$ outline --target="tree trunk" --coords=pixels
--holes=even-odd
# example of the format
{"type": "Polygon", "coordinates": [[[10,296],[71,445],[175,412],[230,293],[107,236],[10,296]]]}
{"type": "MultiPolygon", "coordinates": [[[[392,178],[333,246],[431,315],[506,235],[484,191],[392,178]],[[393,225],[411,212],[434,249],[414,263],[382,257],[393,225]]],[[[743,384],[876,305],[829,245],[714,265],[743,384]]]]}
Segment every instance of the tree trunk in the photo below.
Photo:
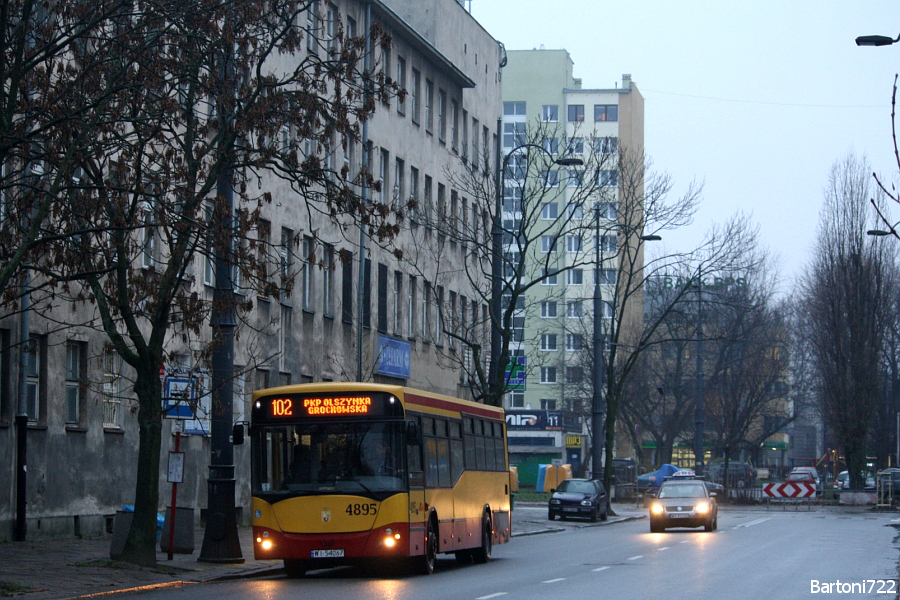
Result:
{"type": "Polygon", "coordinates": [[[134,505],[135,509],[131,527],[121,556],[116,558],[144,566],[156,566],[156,544],[161,438],[161,386],[157,369],[139,369],[134,388],[138,399],[139,443],[134,505]]]}

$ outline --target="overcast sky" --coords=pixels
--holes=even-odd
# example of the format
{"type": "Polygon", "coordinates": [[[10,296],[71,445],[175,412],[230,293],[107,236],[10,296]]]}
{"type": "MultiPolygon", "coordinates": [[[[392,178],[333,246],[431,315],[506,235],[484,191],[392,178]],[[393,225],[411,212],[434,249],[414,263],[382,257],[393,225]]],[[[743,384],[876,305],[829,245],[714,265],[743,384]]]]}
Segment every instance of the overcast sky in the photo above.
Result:
{"type": "MultiPolygon", "coordinates": [[[[900,44],[883,47],[856,47],[856,36],[874,34],[897,37],[900,32],[900,4],[897,0],[856,2],[761,0],[752,2],[714,1],[486,0],[472,0],[470,13],[508,49],[565,48],[574,62],[574,77],[582,79],[584,88],[612,88],[628,72],[645,98],[645,145],[656,169],[671,173],[677,194],[694,179],[705,182],[702,205],[693,226],[678,234],[668,234],[660,249],[685,251],[715,223],[721,223],[740,210],[758,224],[763,245],[779,257],[784,288],[788,290],[809,259],[822,203],[822,191],[833,163],[850,152],[866,156],[873,169],[893,180],[897,169],[893,156],[890,114],[894,76],[900,69],[900,44]]],[[[900,219],[900,206],[893,213],[900,219]]]]}

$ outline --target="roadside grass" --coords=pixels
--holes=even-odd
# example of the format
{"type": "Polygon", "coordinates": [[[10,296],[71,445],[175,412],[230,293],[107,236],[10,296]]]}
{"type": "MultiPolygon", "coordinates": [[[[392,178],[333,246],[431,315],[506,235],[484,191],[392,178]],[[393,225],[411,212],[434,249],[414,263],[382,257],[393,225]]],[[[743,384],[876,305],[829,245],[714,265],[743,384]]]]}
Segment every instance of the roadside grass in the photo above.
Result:
{"type": "Polygon", "coordinates": [[[35,591],[32,587],[28,586],[6,581],[0,581],[0,597],[9,597],[30,592],[35,591]]]}

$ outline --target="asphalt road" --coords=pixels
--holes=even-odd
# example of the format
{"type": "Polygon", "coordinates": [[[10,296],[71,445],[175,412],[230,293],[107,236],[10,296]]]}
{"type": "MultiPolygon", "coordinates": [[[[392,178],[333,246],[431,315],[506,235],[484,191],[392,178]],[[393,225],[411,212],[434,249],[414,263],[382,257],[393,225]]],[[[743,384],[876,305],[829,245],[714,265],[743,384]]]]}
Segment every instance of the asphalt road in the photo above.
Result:
{"type": "Polygon", "coordinates": [[[647,519],[595,526],[568,520],[560,532],[516,538],[509,544],[495,548],[494,560],[486,565],[458,565],[451,559],[440,560],[433,576],[379,578],[351,568],[315,572],[302,581],[277,577],[258,580],[223,582],[141,593],[143,597],[198,599],[251,598],[274,600],[305,598],[355,598],[401,600],[439,599],[458,600],[589,598],[664,598],[668,600],[703,598],[738,598],[755,599],[820,597],[825,590],[837,596],[855,598],[897,598],[898,535],[898,513],[856,513],[776,509],[770,510],[721,510],[718,532],[707,533],[700,530],[675,530],[651,535],[647,519]]]}

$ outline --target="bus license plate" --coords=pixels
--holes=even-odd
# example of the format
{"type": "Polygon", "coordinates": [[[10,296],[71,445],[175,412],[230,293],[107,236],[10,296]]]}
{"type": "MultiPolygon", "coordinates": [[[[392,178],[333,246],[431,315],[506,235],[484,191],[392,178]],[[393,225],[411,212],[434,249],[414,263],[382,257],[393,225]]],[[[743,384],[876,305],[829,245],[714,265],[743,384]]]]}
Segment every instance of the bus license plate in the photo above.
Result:
{"type": "Polygon", "coordinates": [[[344,549],[331,549],[327,550],[311,550],[311,558],[337,558],[344,557],[344,549]]]}

